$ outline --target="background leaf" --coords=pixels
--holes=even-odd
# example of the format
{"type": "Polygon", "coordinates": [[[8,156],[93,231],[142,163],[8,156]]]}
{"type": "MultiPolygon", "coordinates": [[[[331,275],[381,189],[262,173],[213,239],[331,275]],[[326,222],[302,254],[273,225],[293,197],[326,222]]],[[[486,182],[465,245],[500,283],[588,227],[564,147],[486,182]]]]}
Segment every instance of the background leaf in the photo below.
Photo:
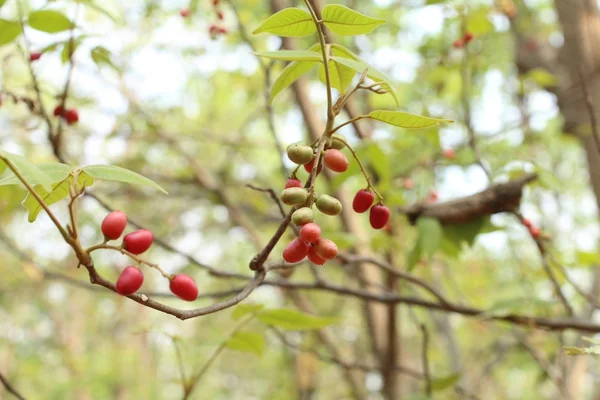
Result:
{"type": "Polygon", "coordinates": [[[6,20],[4,19],[0,19],[0,46],[13,42],[22,32],[19,22],[6,20]]]}
{"type": "Polygon", "coordinates": [[[237,332],[226,344],[227,348],[238,351],[251,353],[256,355],[261,356],[264,350],[265,345],[265,341],[264,336],[258,333],[250,332],[237,332]]]}
{"type": "Polygon", "coordinates": [[[68,30],[74,27],[74,25],[65,15],[58,11],[52,10],[42,10],[40,11],[35,11],[29,14],[28,23],[34,29],[48,33],[55,33],[68,30]]]}
{"type": "Polygon", "coordinates": [[[440,119],[421,116],[410,114],[404,112],[377,110],[368,114],[370,118],[392,125],[403,128],[413,129],[416,128],[424,128],[434,126],[443,123],[450,123],[454,121],[444,119],[440,119]]]}
{"type": "Polygon", "coordinates": [[[250,314],[254,314],[261,310],[264,306],[261,304],[239,304],[234,310],[232,314],[232,319],[237,320],[246,315],[250,314]]]}
{"type": "Polygon", "coordinates": [[[327,318],[314,316],[309,314],[305,314],[291,309],[272,309],[268,310],[264,310],[257,314],[257,318],[265,324],[289,330],[306,330],[319,329],[332,324],[338,321],[338,318],[327,318]]]}
{"type": "Polygon", "coordinates": [[[436,218],[419,217],[416,224],[417,227],[419,244],[423,255],[430,258],[440,247],[442,235],[442,228],[440,223],[436,218]]]}

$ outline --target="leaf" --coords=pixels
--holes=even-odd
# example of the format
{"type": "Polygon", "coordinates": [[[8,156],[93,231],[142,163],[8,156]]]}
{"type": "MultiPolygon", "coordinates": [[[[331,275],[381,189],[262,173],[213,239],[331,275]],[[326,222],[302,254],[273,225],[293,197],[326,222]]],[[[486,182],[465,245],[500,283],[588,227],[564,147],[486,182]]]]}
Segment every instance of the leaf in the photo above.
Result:
{"type": "Polygon", "coordinates": [[[311,35],[316,32],[316,27],[311,16],[308,12],[298,8],[286,8],[271,16],[256,29],[251,33],[256,34],[265,32],[287,37],[298,37],[311,35]]]}
{"type": "Polygon", "coordinates": [[[469,19],[466,27],[466,31],[472,33],[476,36],[480,36],[494,29],[494,25],[489,19],[489,11],[486,7],[474,12],[469,15],[469,19]]]}
{"type": "Polygon", "coordinates": [[[87,188],[92,186],[94,183],[94,179],[82,171],[78,171],[78,183],[79,187],[83,188],[87,188]]]}
{"type": "Polygon", "coordinates": [[[7,167],[3,160],[0,160],[0,176],[2,176],[5,171],[6,171],[7,167]]]}
{"type": "Polygon", "coordinates": [[[113,62],[111,58],[111,54],[109,50],[101,46],[95,46],[91,51],[91,55],[92,59],[99,68],[103,65],[107,65],[115,70],[119,70],[113,62]]]}
{"type": "Polygon", "coordinates": [[[459,380],[461,376],[459,373],[456,373],[443,378],[433,379],[431,383],[431,387],[433,391],[441,391],[446,389],[452,386],[459,381],[459,380]]]}
{"type": "Polygon", "coordinates": [[[443,123],[452,123],[452,120],[432,118],[410,114],[403,112],[379,110],[370,112],[369,117],[371,118],[392,125],[403,128],[413,129],[418,128],[424,128],[434,126],[443,123]]]}
{"type": "MultiPolygon", "coordinates": [[[[73,168],[69,165],[58,163],[50,163],[48,164],[41,164],[37,165],[38,169],[40,170],[50,177],[52,183],[58,182],[64,180],[69,174],[73,168]]],[[[0,186],[11,185],[15,185],[20,184],[19,179],[10,170],[4,177],[0,179],[0,186]]],[[[27,173],[24,173],[24,178],[32,185],[36,185],[41,182],[36,181],[34,177],[28,176],[27,173]]]]}
{"type": "Polygon", "coordinates": [[[466,242],[470,247],[474,242],[475,238],[480,232],[486,222],[486,217],[481,217],[465,223],[449,224],[443,226],[443,231],[444,237],[452,241],[456,242],[460,245],[462,242],[466,242]]]}
{"type": "Polygon", "coordinates": [[[584,348],[565,346],[564,349],[567,355],[573,356],[586,355],[600,355],[600,346],[595,346],[584,348]]]}
{"type": "Polygon", "coordinates": [[[117,166],[101,165],[93,165],[82,168],[83,171],[92,178],[103,180],[114,181],[144,186],[151,186],[166,194],[168,194],[162,187],[153,181],[141,175],[129,170],[117,166]]]}
{"type": "Polygon", "coordinates": [[[265,344],[265,340],[262,334],[251,332],[237,332],[232,338],[227,341],[226,346],[230,349],[238,351],[252,353],[258,356],[261,356],[264,350],[265,344]]]}
{"type": "Polygon", "coordinates": [[[306,330],[319,329],[332,324],[338,321],[338,318],[331,318],[319,317],[308,314],[306,314],[290,309],[272,309],[261,311],[257,316],[259,320],[266,324],[290,330],[306,330]]]}
{"type": "Polygon", "coordinates": [[[407,255],[407,262],[408,272],[411,272],[417,264],[421,258],[422,249],[421,248],[419,239],[418,237],[413,248],[407,255]]]}
{"type": "Polygon", "coordinates": [[[6,0],[0,0],[0,7],[1,7],[5,4],[6,0]]]}
{"type": "Polygon", "coordinates": [[[21,26],[18,22],[14,21],[4,20],[6,19],[0,19],[0,46],[10,43],[16,39],[20,35],[22,31],[21,26]]]}
{"type": "Polygon", "coordinates": [[[436,218],[422,217],[417,220],[418,238],[419,244],[423,255],[431,258],[440,247],[442,235],[442,228],[440,223],[436,218]]]}
{"type": "Polygon", "coordinates": [[[385,20],[376,18],[369,17],[342,5],[334,4],[336,5],[326,5],[322,11],[322,19],[326,26],[333,32],[345,36],[359,35],[369,33],[379,25],[385,23],[385,20]]]}
{"type": "Polygon", "coordinates": [[[312,51],[286,50],[278,50],[280,51],[262,52],[253,53],[258,56],[276,60],[295,61],[313,61],[322,62],[322,54],[312,51]]]}
{"type": "Polygon", "coordinates": [[[4,151],[0,151],[0,155],[11,162],[15,167],[23,176],[30,185],[40,184],[47,190],[51,190],[51,186],[53,182],[52,178],[37,166],[24,157],[20,155],[9,153],[4,151]]]}
{"type": "Polygon", "coordinates": [[[41,10],[39,11],[35,11],[29,14],[28,21],[29,25],[34,29],[48,33],[56,33],[71,29],[75,26],[65,15],[60,12],[53,10],[41,10]]]}
{"type": "MultiPolygon", "coordinates": [[[[69,195],[69,179],[65,179],[64,181],[54,184],[52,190],[49,192],[39,185],[34,187],[35,190],[44,201],[45,204],[49,206],[63,199],[69,195]]],[[[43,209],[42,207],[35,197],[29,192],[28,193],[25,199],[22,203],[23,207],[29,211],[28,220],[30,223],[34,222],[39,214],[43,209]]]]}
{"type": "Polygon", "coordinates": [[[274,83],[271,89],[270,100],[271,103],[277,95],[290,86],[298,79],[303,75],[309,71],[316,65],[315,62],[307,61],[299,61],[297,62],[293,62],[288,65],[274,83]]]}
{"type": "Polygon", "coordinates": [[[232,319],[237,320],[244,316],[248,314],[254,314],[262,309],[263,309],[264,305],[260,304],[239,304],[234,310],[232,314],[232,319]]]}
{"type": "Polygon", "coordinates": [[[66,41],[61,52],[61,60],[63,64],[67,63],[69,61],[76,50],[80,43],[79,39],[71,41],[71,40],[66,41]]]}
{"type": "Polygon", "coordinates": [[[525,79],[529,79],[531,80],[541,87],[545,88],[552,87],[556,86],[557,82],[556,76],[546,70],[542,68],[535,68],[528,71],[523,77],[525,79]]]}

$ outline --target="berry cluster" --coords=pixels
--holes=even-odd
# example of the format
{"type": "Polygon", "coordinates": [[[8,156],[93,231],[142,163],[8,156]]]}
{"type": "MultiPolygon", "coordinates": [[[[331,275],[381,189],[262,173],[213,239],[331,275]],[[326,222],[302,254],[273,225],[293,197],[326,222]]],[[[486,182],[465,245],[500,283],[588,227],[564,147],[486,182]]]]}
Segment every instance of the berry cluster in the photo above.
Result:
{"type": "Polygon", "coordinates": [[[219,22],[215,24],[211,24],[209,28],[209,33],[212,39],[216,39],[220,35],[224,35],[228,33],[227,29],[219,23],[224,20],[224,16],[223,12],[220,8],[220,0],[213,0],[212,3],[216,18],[219,22]]]}
{"type": "MultiPolygon", "coordinates": [[[[129,253],[136,256],[145,252],[151,247],[154,238],[152,232],[144,229],[139,229],[124,236],[121,247],[129,253]]],[[[140,269],[134,266],[128,266],[121,273],[116,283],[116,292],[124,296],[131,295],[140,289],[144,280],[144,276],[140,269]]],[[[198,288],[194,280],[190,277],[184,274],[180,274],[169,277],[171,292],[181,299],[188,301],[195,301],[198,295],[198,288]]],[[[124,232],[127,224],[127,217],[125,213],[121,211],[113,211],[105,217],[101,225],[101,229],[106,241],[119,239],[124,232]]]]}
{"type": "Polygon", "coordinates": [[[79,117],[78,112],[76,109],[69,109],[65,110],[62,105],[57,105],[59,106],[56,106],[53,112],[53,116],[60,117],[64,119],[68,125],[72,125],[78,122],[79,121],[79,117]]]}
{"type": "MultiPolygon", "coordinates": [[[[280,198],[283,203],[297,208],[292,215],[292,224],[301,227],[299,237],[293,240],[283,251],[283,259],[288,262],[293,263],[301,262],[306,256],[314,264],[321,265],[337,256],[338,252],[337,245],[331,240],[321,237],[321,228],[314,222],[313,205],[322,213],[329,216],[338,216],[342,210],[342,205],[339,200],[326,194],[314,195],[314,181],[310,188],[305,188],[301,180],[296,177],[297,168],[285,184],[285,189],[280,193],[280,198]]],[[[320,173],[323,167],[337,173],[346,172],[350,163],[342,151],[348,145],[341,136],[333,135],[325,140],[324,151],[321,157],[316,157],[316,144],[311,146],[300,143],[291,144],[287,149],[287,155],[290,160],[310,173],[317,167],[316,176],[320,173]],[[314,166],[318,158],[320,165],[314,166]]],[[[376,192],[372,193],[370,181],[368,187],[357,192],[353,201],[353,210],[358,213],[364,213],[370,210],[370,224],[375,229],[383,229],[387,224],[390,217],[390,211],[382,202],[382,197],[376,192]],[[374,206],[375,194],[379,197],[379,202],[374,206]]],[[[355,152],[351,150],[356,158],[355,152]]]]}
{"type": "Polygon", "coordinates": [[[469,44],[474,38],[474,34],[470,32],[466,32],[463,37],[463,38],[458,39],[453,42],[453,47],[456,48],[462,48],[469,44]]]}

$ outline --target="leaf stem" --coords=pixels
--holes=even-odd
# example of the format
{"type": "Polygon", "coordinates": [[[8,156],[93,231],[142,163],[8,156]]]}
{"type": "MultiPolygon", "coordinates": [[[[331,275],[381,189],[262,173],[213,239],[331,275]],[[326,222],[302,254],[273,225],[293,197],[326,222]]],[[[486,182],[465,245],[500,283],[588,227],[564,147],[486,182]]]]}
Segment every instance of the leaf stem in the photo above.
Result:
{"type": "Polygon", "coordinates": [[[368,185],[367,189],[371,190],[375,193],[379,200],[379,202],[383,202],[384,198],[377,190],[372,183],[370,178],[365,168],[353,147],[348,144],[343,138],[338,138],[339,142],[340,141],[347,147],[358,164],[362,173],[366,180],[368,185]]]}
{"type": "Polygon", "coordinates": [[[362,115],[353,118],[341,124],[330,131],[330,135],[332,135],[339,130],[345,126],[346,126],[360,120],[365,119],[371,118],[370,116],[366,115],[362,115]]]}

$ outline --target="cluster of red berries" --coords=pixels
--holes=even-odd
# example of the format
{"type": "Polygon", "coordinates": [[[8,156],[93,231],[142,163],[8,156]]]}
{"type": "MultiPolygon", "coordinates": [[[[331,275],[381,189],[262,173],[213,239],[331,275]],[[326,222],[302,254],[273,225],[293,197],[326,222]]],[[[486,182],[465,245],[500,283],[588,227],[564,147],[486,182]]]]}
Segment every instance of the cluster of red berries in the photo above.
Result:
{"type": "Polygon", "coordinates": [[[539,239],[541,236],[541,230],[540,228],[535,226],[529,219],[525,218],[522,219],[522,224],[527,228],[531,236],[535,239],[539,239]]]}
{"type": "MultiPolygon", "coordinates": [[[[116,292],[124,296],[131,295],[140,289],[143,283],[144,277],[140,269],[134,266],[128,266],[121,273],[116,283],[116,292]]],[[[153,235],[151,231],[142,229],[130,233],[124,236],[121,247],[128,252],[135,255],[142,254],[150,248],[153,242],[153,235]]],[[[121,211],[113,211],[106,216],[101,225],[101,229],[106,241],[119,239],[124,232],[127,224],[127,217],[125,213],[121,211]]],[[[180,274],[169,277],[171,292],[181,299],[188,301],[194,301],[198,296],[198,288],[194,280],[187,275],[180,274]]]]}
{"type": "Polygon", "coordinates": [[[78,112],[76,109],[69,109],[65,110],[62,105],[59,105],[54,108],[53,115],[57,117],[60,117],[64,119],[68,125],[72,125],[78,122],[79,121],[79,117],[78,112]]]}
{"type": "Polygon", "coordinates": [[[455,40],[453,43],[453,47],[456,48],[462,48],[469,44],[474,38],[474,34],[470,32],[466,32],[463,37],[463,38],[455,40]]]}
{"type": "Polygon", "coordinates": [[[216,39],[220,35],[224,35],[228,33],[227,28],[226,28],[218,23],[224,20],[224,16],[223,12],[220,8],[220,0],[213,0],[212,3],[213,7],[216,17],[219,22],[215,24],[211,24],[209,28],[209,33],[212,39],[216,39]]]}

